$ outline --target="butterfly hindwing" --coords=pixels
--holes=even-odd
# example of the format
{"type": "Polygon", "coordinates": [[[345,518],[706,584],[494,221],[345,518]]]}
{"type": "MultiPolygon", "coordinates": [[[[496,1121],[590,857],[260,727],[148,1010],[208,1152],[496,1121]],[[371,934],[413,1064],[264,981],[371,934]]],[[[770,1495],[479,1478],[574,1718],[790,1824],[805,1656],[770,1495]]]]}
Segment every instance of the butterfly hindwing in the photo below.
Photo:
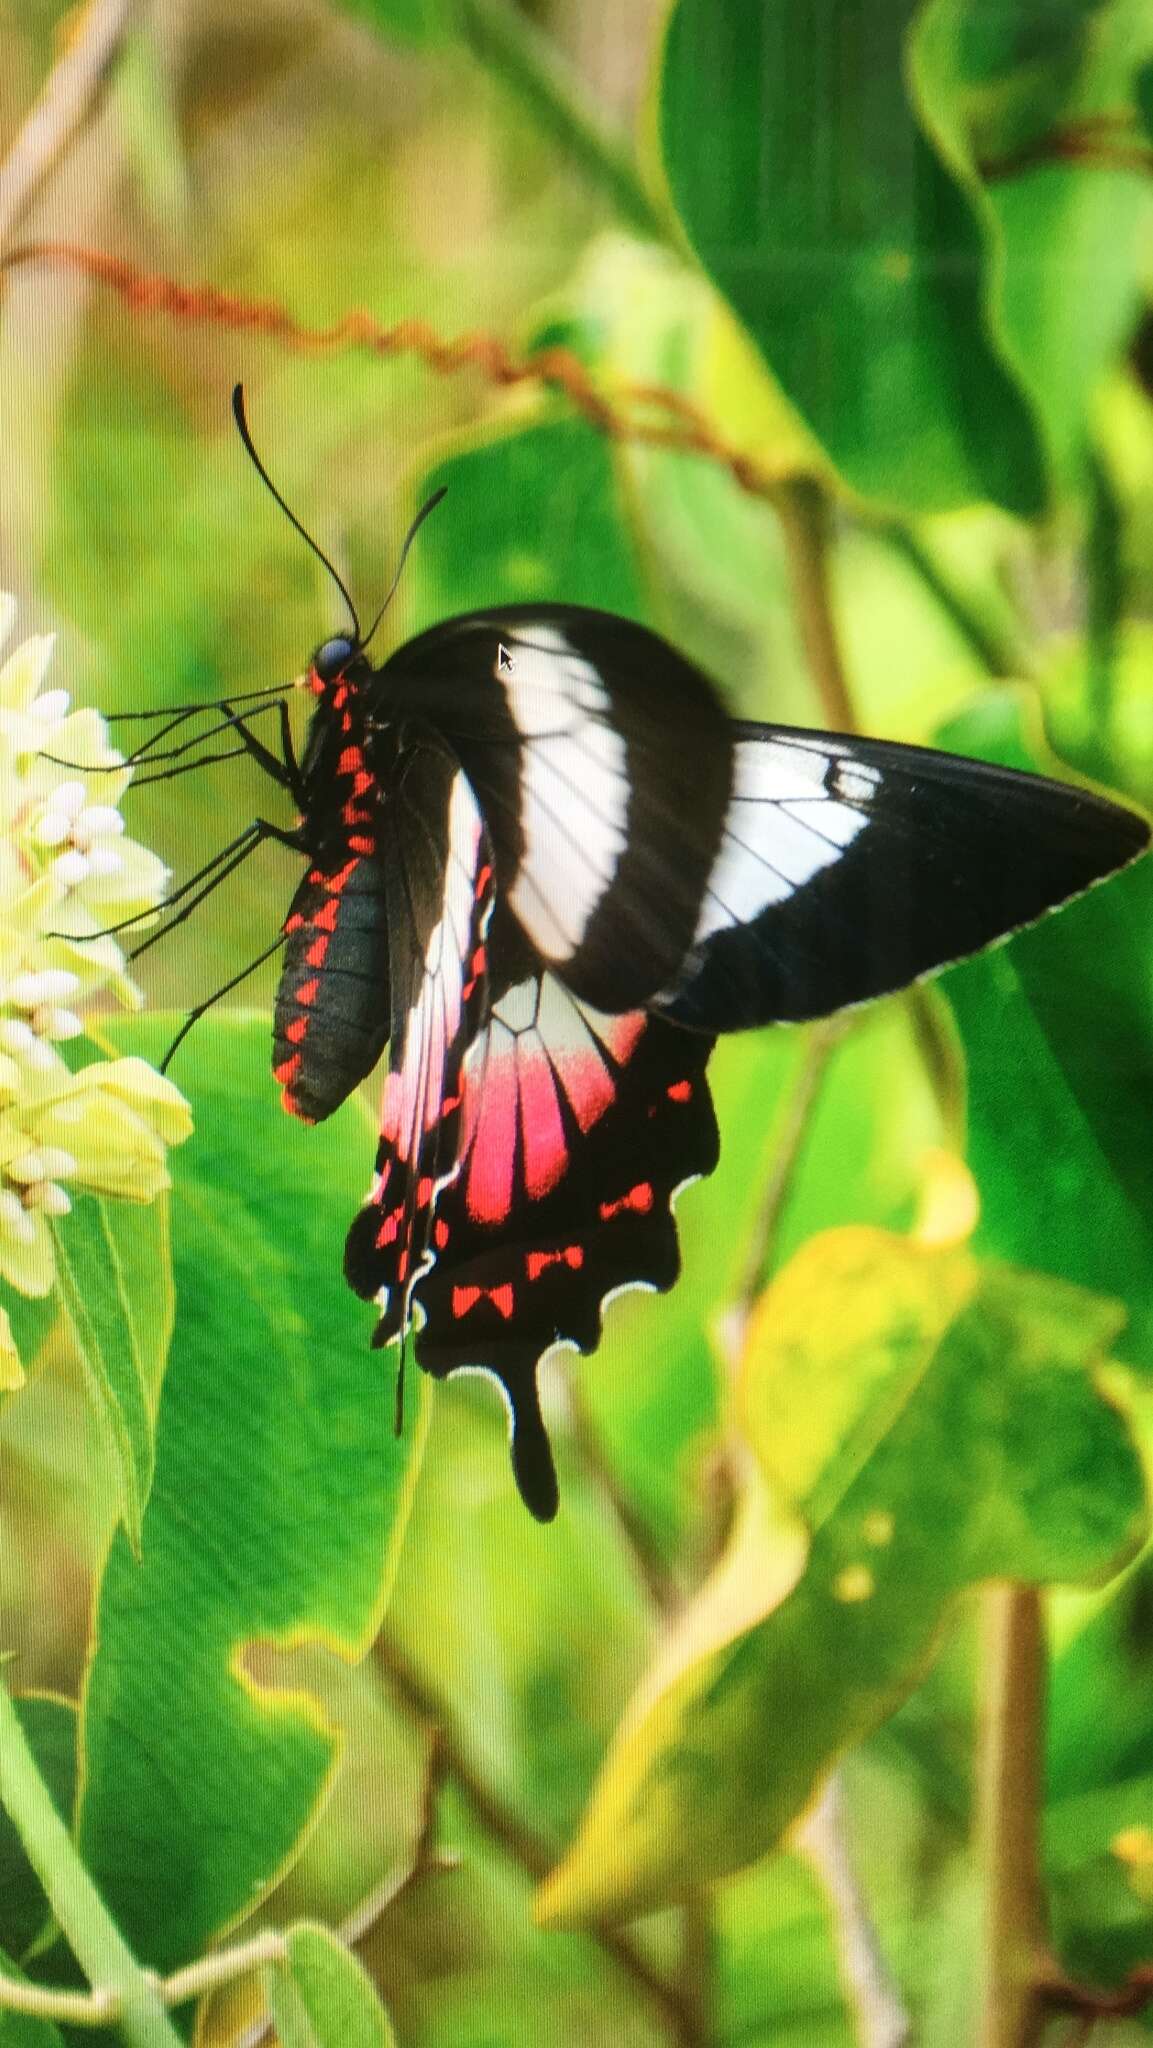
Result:
{"type": "Polygon", "coordinates": [[[384,1084],[376,1178],[370,1199],[351,1227],[346,1249],[345,1272],[355,1291],[382,1304],[377,1340],[383,1343],[405,1327],[412,1290],[429,1257],[434,1202],[439,1187],[457,1171],[462,1110],[461,1077],[466,1053],[485,1020],[487,995],[486,935],[493,904],[493,868],[487,832],[469,783],[449,750],[429,733],[401,733],[385,775],[382,807],[393,1012],[390,1064],[384,1084]]]}
{"type": "Polygon", "coordinates": [[[436,1197],[433,1263],[415,1293],[424,1319],[415,1343],[417,1362],[437,1376],[479,1366],[499,1380],[511,1409],[513,1472],[532,1513],[545,1520],[556,1510],[556,1482],[539,1406],[535,1372],[542,1356],[558,1340],[587,1353],[599,1342],[603,1304],[616,1290],[633,1284],[666,1290],[677,1277],[680,1259],[670,1201],[682,1184],[712,1171],[719,1155],[717,1130],[705,1074],[712,1041],[637,1012],[607,1017],[578,1002],[551,976],[534,975],[501,994],[464,1068],[461,1171],[436,1197]]]}

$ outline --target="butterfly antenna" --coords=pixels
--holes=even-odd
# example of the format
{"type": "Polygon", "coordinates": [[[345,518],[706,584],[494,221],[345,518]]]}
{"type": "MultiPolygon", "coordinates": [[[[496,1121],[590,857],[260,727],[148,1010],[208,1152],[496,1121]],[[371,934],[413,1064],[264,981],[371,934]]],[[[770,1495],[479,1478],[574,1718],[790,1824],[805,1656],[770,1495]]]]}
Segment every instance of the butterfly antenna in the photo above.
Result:
{"type": "Polygon", "coordinates": [[[348,606],[354,629],[357,648],[363,645],[357,611],[347,587],[333,563],[292,510],[272,480],[254,444],[246,418],[243,384],[239,383],[233,388],[232,407],[237,427],[248,455],[264,484],[284,514],[307,545],[328,571],[348,606]]]}
{"type": "Polygon", "coordinates": [[[430,497],[422,507],[412,522],[402,546],[393,579],[368,634],[358,644],[362,652],[368,646],[375,634],[398,586],[409,552],[421,526],[447,493],[447,486],[440,486],[430,497]]]}

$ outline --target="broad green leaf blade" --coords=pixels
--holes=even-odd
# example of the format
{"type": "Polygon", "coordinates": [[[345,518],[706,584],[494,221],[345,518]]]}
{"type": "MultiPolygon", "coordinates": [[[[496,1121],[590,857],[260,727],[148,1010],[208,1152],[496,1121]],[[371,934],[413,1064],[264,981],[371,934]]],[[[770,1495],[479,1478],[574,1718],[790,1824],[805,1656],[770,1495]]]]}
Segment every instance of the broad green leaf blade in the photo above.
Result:
{"type": "Polygon", "coordinates": [[[1153,212],[1153,183],[1138,163],[1123,163],[1125,110],[1134,106],[1138,67],[1153,51],[1153,16],[1144,0],[1080,0],[1040,11],[1033,0],[1015,0],[995,10],[974,9],[966,0],[931,0],[919,16],[911,41],[909,72],[916,102],[939,135],[986,218],[994,256],[990,271],[992,315],[1046,431],[1049,448],[1066,481],[1079,477],[1095,389],[1126,348],[1144,297],[1145,253],[1153,212]],[[1100,147],[1071,162],[1044,147],[1049,138],[1103,118],[1121,126],[1099,134],[1100,147]]]}
{"type": "Polygon", "coordinates": [[[270,1967],[265,1973],[267,1993],[282,2048],[396,2048],[396,2035],[368,1974],[359,1961],[332,1932],[321,1926],[300,1925],[289,1931],[287,1963],[270,1967]]]}
{"type": "Polygon", "coordinates": [[[53,1227],[60,1286],[90,1394],[116,1474],[121,1517],[133,1551],[139,1554],[141,1521],[153,1474],[155,1398],[168,1349],[172,1320],[172,1279],[166,1203],[162,1199],[141,1208],[82,1194],[64,1222],[53,1227]]]}
{"type": "Polygon", "coordinates": [[[456,33],[460,8],[455,0],[338,0],[340,10],[351,17],[367,23],[383,37],[401,44],[419,47],[445,44],[456,33]]]}
{"type": "Polygon", "coordinates": [[[643,620],[645,599],[636,546],[624,530],[616,501],[611,449],[606,439],[580,420],[555,415],[459,445],[421,478],[422,496],[444,484],[449,493],[424,530],[406,571],[405,597],[418,630],[457,611],[499,602],[533,601],[587,604],[643,620]]]}
{"type": "MultiPolygon", "coordinates": [[[[143,1525],[140,1563],[116,1540],[106,1566],[82,1711],[83,1784],[78,1827],[84,1855],[134,1950],[162,1970],[188,1960],[228,1921],[251,1906],[292,1854],[334,1767],[335,1739],[307,1695],[268,1695],[245,1672],[250,1647],[269,1640],[284,1648],[313,1637],[349,1660],[364,1653],[380,1621],[404,1519],[417,1420],[411,1403],[403,1442],[392,1435],[392,1372],[369,1348],[370,1318],[343,1285],[342,1238],[367,1184],[376,1140],[368,1118],[355,1101],[314,1131],[284,1117],[268,1074],[269,1020],[232,1013],[206,1020],[182,1050],[181,1081],[195,1110],[195,1136],[174,1159],[172,1217],[178,1315],[158,1417],[156,1478],[143,1525]]],[[[118,1026],[117,1043],[156,1057],[167,1041],[164,1019],[118,1026]]]]}
{"type": "MultiPolygon", "coordinates": [[[[969,1161],[981,1192],[981,1212],[974,1245],[990,1255],[1063,1277],[1124,1302],[1130,1320],[1118,1347],[1123,1358],[1153,1369],[1153,1156],[1145,1139],[1153,1116],[1153,860],[1146,858],[1001,947],[948,971],[939,983],[956,1017],[968,1064],[969,1161]]],[[[1024,734],[1020,700],[1005,693],[947,727],[941,743],[960,751],[1027,767],[1038,765],[1024,734]]]]}
{"type": "Polygon", "coordinates": [[[913,9],[905,4],[867,11],[844,0],[735,0],[720,10],[708,0],[678,0],[669,21],[660,82],[660,139],[671,194],[700,259],[753,337],[781,385],[847,480],[862,493],[910,511],[932,511],[986,498],[1027,517],[1040,512],[1047,496],[1043,456],[1029,406],[985,316],[991,258],[985,221],[949,163],[918,125],[905,85],[904,38],[913,9]]]}
{"type": "Polygon", "coordinates": [[[853,1227],[812,1239],[767,1291],[749,1334],[739,1392],[749,1442],[774,1491],[753,1480],[730,1551],[679,1624],[627,1713],[572,1850],[541,1892],[540,1913],[551,1925],[617,1918],[668,1902],[765,1854],[804,1810],[836,1756],[890,1714],[921,1673],[950,1600],[963,1586],[995,1576],[1039,1583],[1090,1578],[1108,1571],[1140,1538],[1145,1504],[1140,1463],[1121,1416],[1098,1392],[1091,1368],[1123,1320],[1115,1305],[1043,1278],[980,1266],[965,1251],[930,1250],[878,1231],[853,1227]]]}

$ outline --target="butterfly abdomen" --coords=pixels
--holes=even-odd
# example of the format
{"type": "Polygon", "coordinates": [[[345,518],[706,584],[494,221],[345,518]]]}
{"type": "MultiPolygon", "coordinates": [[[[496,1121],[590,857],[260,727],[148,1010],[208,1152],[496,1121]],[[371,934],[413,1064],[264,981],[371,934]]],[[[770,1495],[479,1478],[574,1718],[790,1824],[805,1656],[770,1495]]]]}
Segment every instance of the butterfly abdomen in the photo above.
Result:
{"type": "Polygon", "coordinates": [[[301,835],[313,854],[285,921],[285,953],[274,1018],[273,1072],[282,1085],[285,1108],[310,1123],[330,1115],[377,1063],[388,1040],[391,1011],[388,960],[388,909],[380,848],[379,781],[349,706],[326,707],[313,731],[307,791],[314,799],[302,817],[301,835]]]}

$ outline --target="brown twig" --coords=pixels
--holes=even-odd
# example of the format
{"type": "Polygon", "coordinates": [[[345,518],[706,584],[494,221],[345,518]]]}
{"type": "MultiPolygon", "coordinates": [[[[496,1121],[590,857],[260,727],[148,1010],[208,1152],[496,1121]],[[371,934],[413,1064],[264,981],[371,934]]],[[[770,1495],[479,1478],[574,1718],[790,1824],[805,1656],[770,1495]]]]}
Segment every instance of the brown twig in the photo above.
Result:
{"type": "Polygon", "coordinates": [[[702,454],[727,469],[743,492],[775,502],[781,481],[722,436],[702,412],[681,394],[661,387],[624,385],[607,395],[575,353],[560,345],[519,356],[497,335],[482,331],[444,339],[425,321],[410,318],[386,326],[364,309],[354,309],[326,327],[310,327],[274,301],[244,298],[209,284],[185,285],[162,273],[146,272],[126,260],[87,246],[49,240],[15,248],[0,265],[8,273],[42,260],[64,263],[109,288],[133,311],[258,334],[293,352],[320,355],[363,351],[383,358],[415,354],[434,374],[452,376],[472,368],[498,387],[533,382],[560,392],[596,429],[607,436],[702,454]],[[666,418],[649,419],[654,411],[666,418]]]}
{"type": "Polygon", "coordinates": [[[0,250],[23,220],[61,156],[90,113],[107,78],[131,20],[136,0],[88,0],[72,38],[51,70],[45,86],[18,133],[0,169],[0,250]]]}
{"type": "Polygon", "coordinates": [[[1038,1980],[1037,1957],[1044,1953],[1046,1934],[1038,1835],[1042,1791],[1040,1747],[1044,1722],[1045,1648],[1041,1596],[1034,1587],[995,1583],[983,1595],[985,1618],[984,1692],[978,1768],[980,1857],[983,1876],[983,1932],[981,1958],[980,2048],[1036,2048],[1044,2026],[1044,2008],[1038,1980]]]}
{"type": "Polygon", "coordinates": [[[608,1502],[639,1577],[656,1612],[664,1617],[675,1613],[683,1603],[683,1590],[659,1553],[644,1523],[620,1488],[610,1462],[606,1457],[578,1380],[575,1375],[569,1384],[569,1400],[574,1438],[582,1461],[608,1502]]]}
{"type": "MultiPolygon", "coordinates": [[[[559,1850],[526,1824],[492,1791],[448,1731],[443,1733],[445,1765],[484,1828],[527,1875],[538,1883],[555,1865],[559,1850]]],[[[587,1938],[597,1944],[660,2012],[677,2048],[708,2048],[708,2037],[702,2030],[695,2001],[687,2000],[679,1986],[665,1979],[627,1935],[607,1926],[588,1929],[587,1938]]],[[[374,1659],[391,1690],[418,1720],[443,1726],[443,1706],[394,1641],[382,1634],[374,1647],[374,1659]]]]}
{"type": "Polygon", "coordinates": [[[780,483],[775,495],[790,569],[794,601],[803,645],[825,719],[832,730],[852,734],[856,729],[856,719],[834,617],[829,574],[829,508],[826,490],[813,478],[798,476],[780,483]]]}
{"type": "Polygon", "coordinates": [[[1065,163],[1105,169],[1131,170],[1146,175],[1153,175],[1153,148],[1136,137],[1109,142],[1109,135],[1134,135],[1132,118],[1124,114],[1089,116],[1065,128],[1052,130],[1031,140],[1003,156],[979,159],[977,169],[986,182],[997,182],[1046,165],[1065,163]]]}

